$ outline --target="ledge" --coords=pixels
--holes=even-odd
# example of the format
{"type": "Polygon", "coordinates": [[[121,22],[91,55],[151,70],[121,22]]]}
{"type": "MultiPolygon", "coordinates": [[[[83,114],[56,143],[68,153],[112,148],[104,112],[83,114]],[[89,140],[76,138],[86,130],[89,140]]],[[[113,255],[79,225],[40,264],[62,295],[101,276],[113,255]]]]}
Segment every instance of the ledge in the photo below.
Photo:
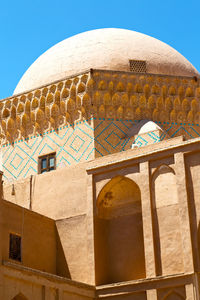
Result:
{"type": "Polygon", "coordinates": [[[196,144],[200,144],[200,138],[195,138],[185,141],[183,136],[182,136],[170,139],[154,144],[141,147],[136,149],[132,149],[122,152],[112,154],[101,157],[94,160],[88,163],[88,168],[87,166],[86,171],[89,173],[97,173],[101,172],[104,168],[113,167],[120,164],[121,163],[126,162],[130,162],[131,160],[135,160],[139,159],[143,157],[151,156],[157,153],[162,152],[167,152],[167,151],[179,149],[184,147],[196,144]]]}
{"type": "Polygon", "coordinates": [[[95,287],[91,285],[76,281],[70,279],[46,272],[30,268],[23,265],[7,261],[4,261],[2,262],[3,266],[14,269],[21,272],[26,272],[26,273],[38,276],[44,277],[49,280],[56,281],[54,280],[61,282],[61,283],[65,283],[81,288],[83,288],[91,290],[95,290],[95,287]]]}

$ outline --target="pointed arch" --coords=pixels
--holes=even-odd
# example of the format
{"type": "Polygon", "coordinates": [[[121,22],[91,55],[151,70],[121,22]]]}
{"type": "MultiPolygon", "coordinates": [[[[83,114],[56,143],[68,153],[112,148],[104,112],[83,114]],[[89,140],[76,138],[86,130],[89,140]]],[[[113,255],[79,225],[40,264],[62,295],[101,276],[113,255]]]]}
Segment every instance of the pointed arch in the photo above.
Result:
{"type": "Polygon", "coordinates": [[[141,197],[140,190],[138,186],[135,182],[128,178],[123,176],[115,176],[103,187],[98,196],[97,201],[97,207],[98,217],[103,218],[109,219],[115,217],[117,217],[134,213],[136,210],[140,209],[140,202],[141,197]]]}
{"type": "Polygon", "coordinates": [[[155,177],[159,175],[161,173],[165,173],[170,172],[174,174],[175,176],[175,172],[173,168],[166,164],[162,164],[160,165],[153,171],[152,176],[152,180],[155,180],[155,177]]]}
{"type": "Polygon", "coordinates": [[[156,254],[156,261],[157,275],[168,275],[176,273],[184,271],[183,270],[182,243],[180,225],[179,206],[178,201],[179,203],[176,180],[176,175],[174,169],[170,166],[166,164],[160,164],[153,173],[151,179],[152,201],[153,212],[154,220],[154,234],[156,254]],[[169,258],[171,262],[169,265],[169,258]]]}
{"type": "Polygon", "coordinates": [[[141,194],[139,186],[132,180],[124,176],[119,175],[114,177],[101,189],[96,202],[97,213],[95,217],[95,252],[96,274],[96,284],[104,284],[136,279],[145,278],[145,264],[144,249],[143,232],[142,219],[141,194]]]}
{"type": "Polygon", "coordinates": [[[162,127],[159,123],[159,125],[150,119],[144,119],[137,122],[131,127],[129,129],[127,133],[128,136],[130,137],[135,135],[139,135],[154,131],[158,131],[158,130],[164,134],[167,135],[167,133],[162,127]]]}
{"type": "Polygon", "coordinates": [[[170,291],[164,296],[163,300],[176,300],[185,299],[185,297],[176,291],[172,290],[170,291]]]}
{"type": "Polygon", "coordinates": [[[20,293],[16,295],[12,300],[29,300],[21,293],[20,293]]]}

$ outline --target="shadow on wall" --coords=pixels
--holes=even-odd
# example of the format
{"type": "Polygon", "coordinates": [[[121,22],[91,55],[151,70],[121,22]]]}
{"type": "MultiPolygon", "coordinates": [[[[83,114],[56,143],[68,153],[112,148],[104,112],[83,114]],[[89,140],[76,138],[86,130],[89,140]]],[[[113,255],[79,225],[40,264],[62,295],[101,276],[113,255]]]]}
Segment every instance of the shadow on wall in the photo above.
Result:
{"type": "Polygon", "coordinates": [[[152,176],[152,181],[151,185],[152,197],[153,219],[154,240],[154,244],[156,261],[156,275],[168,275],[183,272],[183,255],[181,231],[180,222],[179,209],[177,189],[176,182],[176,176],[174,170],[170,167],[168,165],[162,164],[155,170],[152,176]]]}
{"type": "Polygon", "coordinates": [[[56,267],[56,271],[57,275],[71,279],[71,277],[67,262],[65,256],[64,252],[59,235],[57,228],[56,229],[57,247],[56,267]]]}
{"type": "Polygon", "coordinates": [[[29,300],[22,294],[20,293],[11,300],[29,300]]]}
{"type": "Polygon", "coordinates": [[[95,266],[96,284],[98,285],[137,279],[146,277],[145,268],[144,246],[143,233],[141,203],[141,197],[140,190],[137,184],[130,179],[123,176],[116,176],[107,183],[100,192],[97,201],[95,220],[95,266]]]}
{"type": "Polygon", "coordinates": [[[187,299],[184,297],[180,294],[174,291],[170,293],[165,297],[164,296],[163,300],[176,300],[187,299]]]}
{"type": "Polygon", "coordinates": [[[186,295],[185,288],[184,286],[180,286],[170,289],[169,288],[159,289],[157,291],[157,296],[158,300],[177,300],[186,299],[186,295]]]}
{"type": "Polygon", "coordinates": [[[200,269],[200,223],[198,215],[198,207],[200,183],[198,179],[199,178],[200,166],[200,161],[199,152],[196,153],[191,155],[185,156],[186,164],[186,173],[187,181],[186,179],[187,187],[188,205],[189,209],[190,223],[192,235],[191,235],[193,251],[194,259],[194,265],[195,271],[199,271],[200,269]],[[196,195],[196,199],[195,198],[196,195]]]}

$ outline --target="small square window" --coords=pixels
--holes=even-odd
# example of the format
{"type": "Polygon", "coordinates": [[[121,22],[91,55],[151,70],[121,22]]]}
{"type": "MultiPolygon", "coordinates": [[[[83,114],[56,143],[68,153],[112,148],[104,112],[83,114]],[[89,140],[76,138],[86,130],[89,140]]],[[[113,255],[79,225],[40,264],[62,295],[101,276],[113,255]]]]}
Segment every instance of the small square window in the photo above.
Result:
{"type": "Polygon", "coordinates": [[[17,261],[21,262],[21,236],[19,235],[14,234],[10,234],[9,247],[9,258],[17,261]]]}
{"type": "Polygon", "coordinates": [[[51,171],[56,169],[56,153],[52,153],[50,154],[49,154],[39,157],[38,162],[38,173],[40,174],[51,171]]]}

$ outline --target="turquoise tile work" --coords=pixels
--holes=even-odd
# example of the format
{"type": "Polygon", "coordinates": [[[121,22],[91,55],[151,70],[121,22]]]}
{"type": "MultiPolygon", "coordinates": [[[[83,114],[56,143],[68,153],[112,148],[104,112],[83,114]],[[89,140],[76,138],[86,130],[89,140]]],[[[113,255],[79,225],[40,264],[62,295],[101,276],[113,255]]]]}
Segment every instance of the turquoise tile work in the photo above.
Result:
{"type": "Polygon", "coordinates": [[[16,179],[22,177],[24,178],[32,174],[37,174],[38,156],[56,151],[57,168],[64,164],[69,166],[70,165],[82,161],[86,161],[94,157],[94,131],[91,125],[86,121],[78,124],[74,127],[70,126],[65,126],[57,131],[53,130],[42,136],[40,135],[34,137],[27,140],[20,141],[15,144],[2,147],[3,157],[3,165],[4,177],[5,179],[12,178],[16,179]]]}
{"type": "Polygon", "coordinates": [[[129,138],[126,134],[129,128],[133,126],[137,121],[95,119],[79,122],[74,126],[65,126],[56,130],[51,130],[43,135],[37,135],[25,140],[21,140],[16,143],[2,146],[3,167],[4,175],[4,179],[14,178],[12,179],[25,178],[33,174],[37,174],[38,156],[56,151],[56,160],[58,168],[64,165],[68,166],[83,161],[88,161],[97,157],[102,156],[116,152],[124,151],[131,148],[133,143],[139,147],[158,142],[167,137],[175,137],[180,135],[184,135],[188,138],[200,137],[200,126],[193,124],[182,124],[163,122],[164,123],[158,122],[158,124],[166,131],[160,136],[153,132],[148,132],[148,138],[138,135],[134,141],[134,137],[129,138]]]}

